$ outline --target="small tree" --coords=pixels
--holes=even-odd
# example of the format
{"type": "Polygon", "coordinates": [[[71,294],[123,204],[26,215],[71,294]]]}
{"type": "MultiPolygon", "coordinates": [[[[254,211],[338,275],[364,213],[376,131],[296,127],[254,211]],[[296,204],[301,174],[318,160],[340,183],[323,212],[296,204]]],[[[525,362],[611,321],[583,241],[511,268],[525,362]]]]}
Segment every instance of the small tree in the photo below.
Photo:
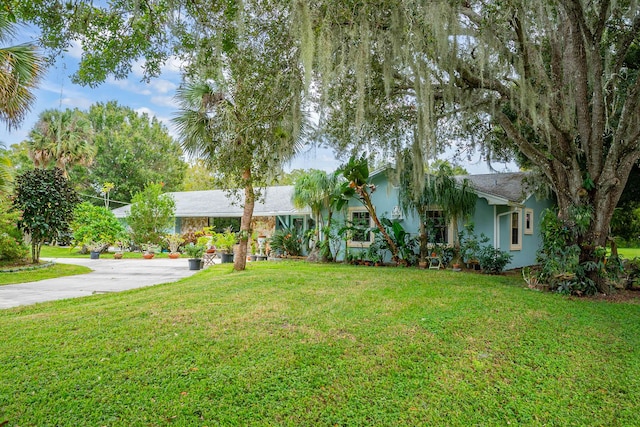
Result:
{"type": "Polygon", "coordinates": [[[135,194],[133,198],[130,213],[127,218],[127,222],[131,230],[133,241],[138,244],[144,244],[148,243],[156,245],[160,245],[168,229],[173,226],[175,207],[175,201],[171,196],[162,193],[162,184],[158,183],[148,184],[143,191],[135,194]]]}
{"type": "Polygon", "coordinates": [[[33,263],[38,263],[42,244],[47,240],[53,241],[58,238],[59,233],[68,231],[70,222],[73,217],[73,209],[79,200],[77,194],[70,186],[61,169],[56,168],[51,170],[37,169],[28,171],[17,177],[15,191],[14,206],[23,212],[22,218],[18,222],[18,227],[30,235],[32,258],[33,263]]]}
{"type": "Polygon", "coordinates": [[[113,213],[104,207],[94,205],[88,202],[83,202],[76,206],[74,213],[74,218],[71,227],[76,245],[101,242],[106,246],[115,242],[123,238],[125,231],[123,226],[115,217],[113,213]]]}

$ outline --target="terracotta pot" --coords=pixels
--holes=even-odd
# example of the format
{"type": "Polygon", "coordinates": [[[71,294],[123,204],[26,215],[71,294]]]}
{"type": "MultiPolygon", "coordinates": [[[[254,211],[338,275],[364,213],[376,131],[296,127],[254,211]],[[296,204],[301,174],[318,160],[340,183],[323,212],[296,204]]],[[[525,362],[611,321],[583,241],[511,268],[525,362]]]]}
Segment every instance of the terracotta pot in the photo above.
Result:
{"type": "Polygon", "coordinates": [[[171,252],[173,253],[169,253],[168,257],[171,259],[176,259],[180,258],[181,254],[178,252],[171,252]]]}
{"type": "Polygon", "coordinates": [[[114,259],[122,259],[123,257],[123,253],[119,252],[115,252],[117,253],[114,253],[114,259]]]}
{"type": "Polygon", "coordinates": [[[152,259],[155,255],[156,254],[150,253],[144,253],[143,256],[144,259],[152,259]]]}

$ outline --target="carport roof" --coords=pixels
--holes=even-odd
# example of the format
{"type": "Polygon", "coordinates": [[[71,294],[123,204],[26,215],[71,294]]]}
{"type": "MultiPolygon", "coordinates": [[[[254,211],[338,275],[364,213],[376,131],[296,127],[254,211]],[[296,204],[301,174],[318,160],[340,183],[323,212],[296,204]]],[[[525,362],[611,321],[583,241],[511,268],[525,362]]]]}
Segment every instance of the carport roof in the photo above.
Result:
{"type": "MultiPolygon", "coordinates": [[[[205,191],[174,192],[166,193],[174,198],[176,208],[175,217],[242,217],[244,197],[243,193],[237,201],[224,190],[207,190],[205,191]]],[[[296,209],[292,202],[293,186],[278,186],[274,187],[267,187],[264,192],[264,196],[255,205],[253,216],[257,217],[287,215],[302,215],[311,213],[310,208],[296,209]]],[[[114,215],[120,219],[129,215],[131,204],[113,210],[114,215]]]]}

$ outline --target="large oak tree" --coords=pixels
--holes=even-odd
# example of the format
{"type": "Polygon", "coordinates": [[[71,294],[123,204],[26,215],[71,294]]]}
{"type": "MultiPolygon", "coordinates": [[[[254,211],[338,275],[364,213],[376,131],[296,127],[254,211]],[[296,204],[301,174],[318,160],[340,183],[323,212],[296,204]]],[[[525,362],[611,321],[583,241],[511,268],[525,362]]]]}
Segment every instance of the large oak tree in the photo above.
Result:
{"type": "MultiPolygon", "coordinates": [[[[432,152],[439,142],[436,137],[445,118],[465,117],[462,126],[483,121],[500,128],[506,143],[522,154],[545,179],[556,195],[560,217],[570,224],[572,213],[577,210],[590,215],[589,228],[578,237],[581,263],[595,260],[595,248],[606,245],[612,214],[633,166],[640,157],[640,79],[629,64],[640,43],[640,6],[634,1],[543,0],[538,2],[519,0],[494,1],[478,0],[428,2],[409,0],[373,0],[354,3],[330,0],[300,2],[301,28],[313,28],[313,35],[303,45],[305,52],[313,52],[315,60],[306,65],[319,71],[325,106],[335,120],[343,119],[354,131],[371,132],[377,116],[369,107],[387,99],[391,106],[409,105],[416,118],[409,117],[413,142],[423,154],[432,152]],[[332,105],[334,92],[351,93],[352,104],[332,105]]],[[[593,271],[590,279],[599,282],[601,291],[609,291],[593,271]]]]}

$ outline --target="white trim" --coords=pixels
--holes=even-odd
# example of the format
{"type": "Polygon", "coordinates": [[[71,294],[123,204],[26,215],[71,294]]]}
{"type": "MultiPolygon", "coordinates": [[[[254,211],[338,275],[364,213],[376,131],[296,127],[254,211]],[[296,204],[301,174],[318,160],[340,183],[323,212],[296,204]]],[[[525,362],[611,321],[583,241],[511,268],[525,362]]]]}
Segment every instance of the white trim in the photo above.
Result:
{"type": "Polygon", "coordinates": [[[517,251],[522,250],[523,224],[523,220],[522,209],[513,209],[510,213],[508,225],[509,233],[509,247],[511,251],[517,251]],[[513,218],[514,214],[517,215],[517,237],[518,241],[515,245],[513,242],[513,218]]]}
{"type": "MultiPolygon", "coordinates": [[[[361,241],[352,241],[350,237],[346,245],[350,248],[368,248],[374,241],[375,236],[373,232],[369,231],[369,240],[361,241]]],[[[366,208],[362,207],[349,207],[348,210],[348,220],[351,224],[353,221],[353,213],[367,213],[369,216],[369,228],[373,228],[373,221],[370,214],[366,208]]]]}
{"type": "Polygon", "coordinates": [[[530,208],[526,208],[525,210],[524,208],[524,215],[523,219],[524,223],[524,234],[526,235],[530,235],[534,234],[534,210],[530,208]],[[528,215],[529,216],[529,220],[527,220],[528,215]]]}

